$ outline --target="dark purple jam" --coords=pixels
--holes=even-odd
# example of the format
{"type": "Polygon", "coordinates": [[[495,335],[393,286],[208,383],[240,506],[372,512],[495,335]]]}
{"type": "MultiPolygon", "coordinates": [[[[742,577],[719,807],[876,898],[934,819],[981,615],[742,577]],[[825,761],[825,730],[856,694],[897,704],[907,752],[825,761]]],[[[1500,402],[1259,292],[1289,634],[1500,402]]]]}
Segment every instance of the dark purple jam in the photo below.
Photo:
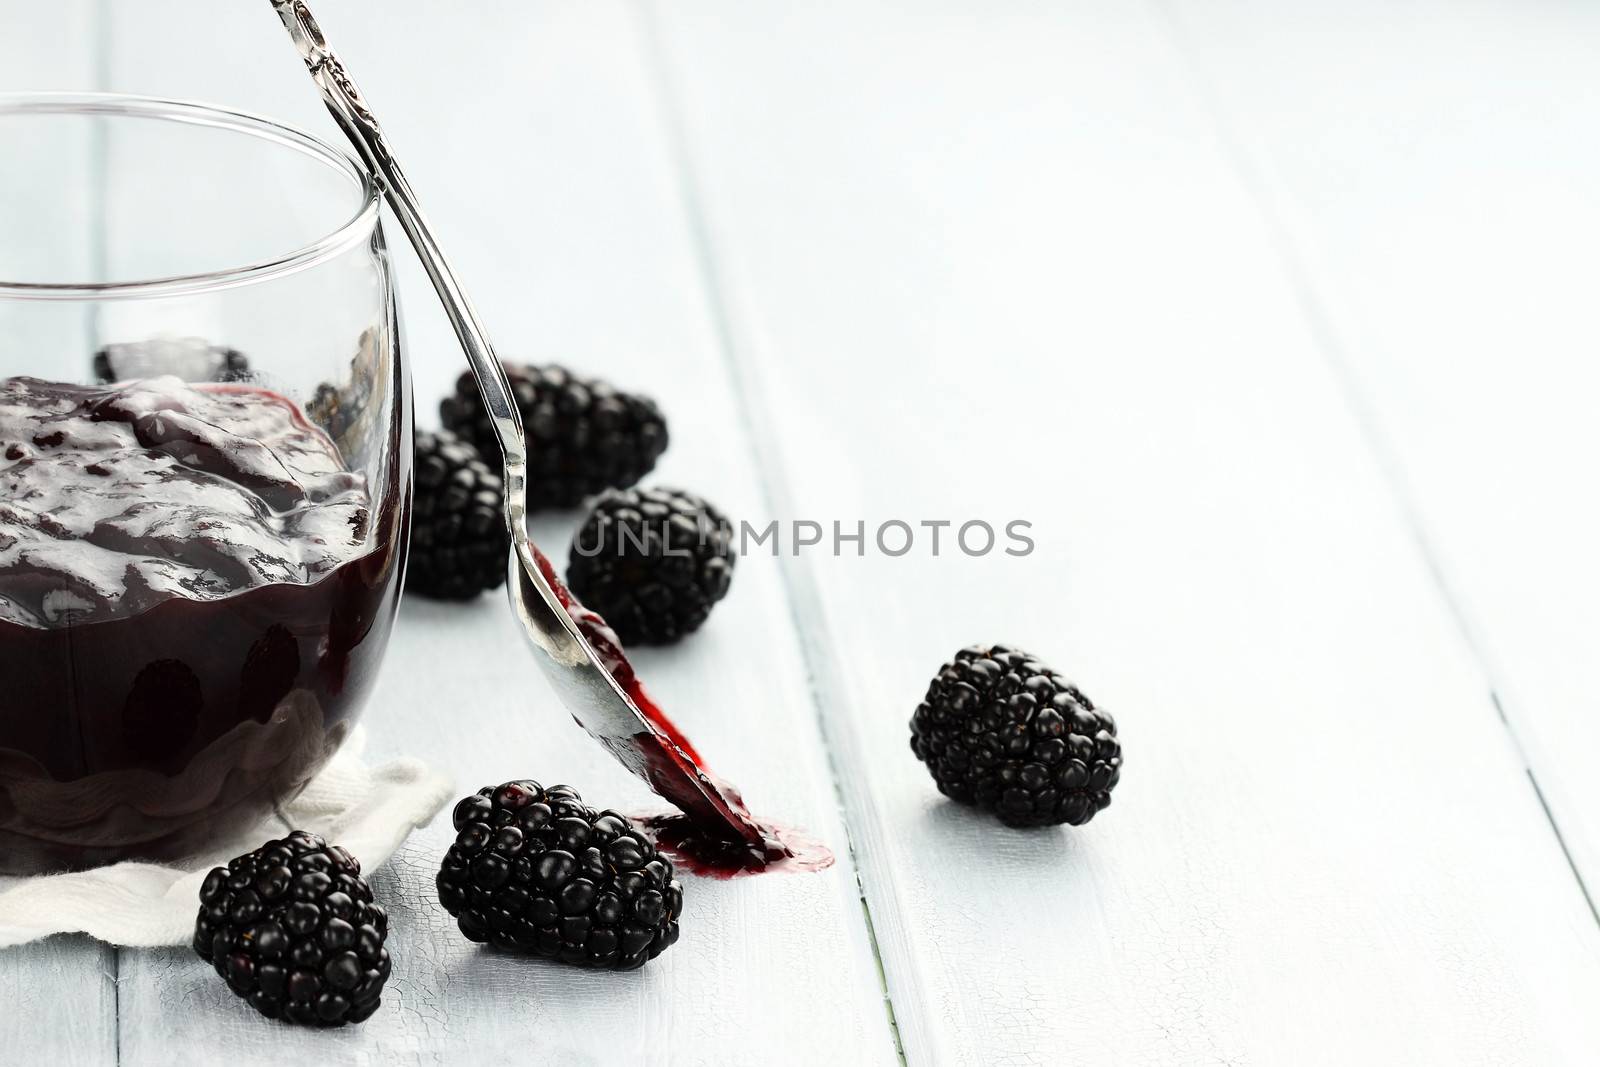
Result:
{"type": "Polygon", "coordinates": [[[0,382],[0,870],[17,872],[177,855],[299,790],[344,738],[374,677],[393,613],[403,549],[405,498],[397,434],[386,445],[384,468],[394,482],[377,507],[364,475],[348,469],[335,445],[288,401],[264,390],[240,385],[191,386],[167,377],[117,386],[85,387],[18,377],[0,382]]]}

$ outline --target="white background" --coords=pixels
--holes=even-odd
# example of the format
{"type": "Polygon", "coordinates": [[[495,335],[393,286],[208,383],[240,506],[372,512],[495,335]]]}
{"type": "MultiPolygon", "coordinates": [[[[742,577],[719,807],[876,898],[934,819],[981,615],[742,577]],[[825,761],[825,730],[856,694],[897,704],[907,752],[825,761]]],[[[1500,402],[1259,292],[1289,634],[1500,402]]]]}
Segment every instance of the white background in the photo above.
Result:
{"type": "MultiPolygon", "coordinates": [[[[395,920],[395,973],[379,1013],[362,1028],[316,1035],[261,1021],[186,950],[133,952],[67,938],[0,955],[0,1062],[57,1064],[280,1063],[311,1055],[358,1063],[1184,1063],[1588,1063],[1600,1055],[1600,923],[1582,882],[1600,887],[1600,729],[1592,663],[1600,632],[1596,288],[1600,239],[1600,8],[1579,2],[1222,0],[910,2],[316,0],[315,10],[374,104],[505,356],[563,362],[657,396],[672,422],[673,446],[656,474],[751,520],[1031,519],[1032,556],[749,557],[704,632],[640,666],[707,755],[762,811],[812,828],[840,853],[828,874],[687,884],[683,941],[641,972],[616,977],[482,953],[459,938],[432,896],[432,871],[451,834],[441,818],[374,879],[395,920]],[[1083,830],[1010,831],[942,801],[906,747],[908,714],[943,659],[977,641],[1017,643],[1064,670],[1118,716],[1128,763],[1112,807],[1083,830]]],[[[420,754],[452,772],[463,791],[517,776],[570,781],[599,803],[640,806],[647,796],[555,707],[498,597],[464,607],[408,600],[367,722],[375,752],[420,754]]],[[[337,137],[265,0],[0,0],[0,89],[112,89],[197,98],[258,110],[337,137]]],[[[420,425],[458,372],[460,357],[420,272],[399,250],[420,425]]],[[[577,516],[540,519],[534,533],[559,560],[577,516]]]]}

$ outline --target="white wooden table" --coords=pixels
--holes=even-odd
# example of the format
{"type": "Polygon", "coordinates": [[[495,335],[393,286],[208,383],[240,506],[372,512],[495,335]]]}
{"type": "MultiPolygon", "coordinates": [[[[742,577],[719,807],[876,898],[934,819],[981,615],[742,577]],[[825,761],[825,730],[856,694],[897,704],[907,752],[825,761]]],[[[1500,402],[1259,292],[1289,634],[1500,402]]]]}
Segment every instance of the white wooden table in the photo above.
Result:
{"type": "MultiPolygon", "coordinates": [[[[943,3],[318,0],[316,9],[378,108],[506,355],[568,362],[656,395],[672,419],[673,447],[657,472],[752,520],[1030,519],[1032,556],[750,556],[704,633],[640,666],[708,755],[764,811],[810,827],[836,846],[841,862],[825,875],[689,882],[682,942],[640,973],[607,976],[482,953],[457,936],[430,888],[447,820],[419,833],[374,882],[394,916],[395,972],[381,1012],[362,1028],[314,1034],[262,1022],[187,951],[120,950],[70,937],[0,954],[0,1063],[285,1063],[314,1055],[363,1064],[450,1063],[1592,1063],[1600,1059],[1600,705],[1592,670],[1600,637],[1596,286],[1600,270],[1600,8],[1572,3],[1188,0],[943,3]],[[908,715],[942,659],[972,641],[1015,642],[1067,671],[1119,716],[1128,764],[1112,808],[1082,831],[1011,832],[942,801],[906,747],[908,715]]],[[[496,597],[465,608],[408,601],[367,720],[375,752],[424,754],[468,789],[516,776],[568,781],[613,805],[647,796],[556,708],[496,597]]],[[[266,112],[335,136],[264,0],[0,0],[0,89],[100,88],[201,98],[266,112]]],[[[461,360],[419,270],[400,254],[419,420],[428,425],[461,360]]],[[[574,517],[540,520],[535,535],[562,552],[574,517]]]]}

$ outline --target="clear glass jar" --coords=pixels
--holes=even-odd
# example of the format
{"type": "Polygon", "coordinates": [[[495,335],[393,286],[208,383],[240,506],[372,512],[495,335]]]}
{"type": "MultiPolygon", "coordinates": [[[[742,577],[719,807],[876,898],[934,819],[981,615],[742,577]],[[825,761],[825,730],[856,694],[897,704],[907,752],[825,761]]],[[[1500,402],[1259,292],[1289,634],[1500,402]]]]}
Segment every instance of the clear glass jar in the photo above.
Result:
{"type": "Polygon", "coordinates": [[[203,105],[122,95],[0,95],[0,458],[0,870],[19,872],[186,854],[226,827],[258,817],[302,787],[347,735],[373,683],[399,598],[410,514],[411,404],[378,189],[359,164],[314,137],[263,118],[203,105]]]}

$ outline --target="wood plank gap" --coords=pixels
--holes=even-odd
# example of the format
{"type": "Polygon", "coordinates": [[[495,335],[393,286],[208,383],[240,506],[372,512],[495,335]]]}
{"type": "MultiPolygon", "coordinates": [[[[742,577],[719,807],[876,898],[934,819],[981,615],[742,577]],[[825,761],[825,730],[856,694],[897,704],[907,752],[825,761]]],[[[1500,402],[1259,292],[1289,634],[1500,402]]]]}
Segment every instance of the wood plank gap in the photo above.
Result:
{"type": "Polygon", "coordinates": [[[1214,134],[1222,154],[1259,217],[1320,356],[1334,380],[1432,582],[1456,627],[1472,662],[1484,676],[1489,701],[1525,771],[1557,845],[1596,924],[1600,927],[1600,907],[1567,845],[1557,817],[1539,783],[1538,772],[1519,731],[1517,705],[1492,662],[1479,625],[1459,593],[1419,507],[1403,461],[1360,373],[1355,368],[1336,320],[1335,303],[1320,272],[1313,268],[1305,239],[1296,233],[1282,204],[1283,198],[1241,126],[1225,110],[1220,93],[1185,21],[1170,0],[1148,0],[1156,21],[1163,27],[1194,90],[1199,109],[1214,134]]]}
{"type": "Polygon", "coordinates": [[[110,946],[112,967],[113,1047],[113,1063],[120,1065],[122,1061],[121,1044],[121,1030],[122,1026],[120,989],[122,966],[122,948],[118,946],[110,946]]]}
{"type": "MultiPolygon", "coordinates": [[[[754,363],[748,367],[737,357],[745,342],[744,331],[736,319],[726,273],[719,258],[684,113],[683,103],[652,0],[635,0],[632,5],[642,41],[641,52],[655,86],[656,110],[669,156],[717,344],[732,385],[739,419],[762,477],[761,491],[772,517],[786,515],[791,498],[781,448],[761,427],[772,424],[766,415],[766,393],[754,363]]],[[[824,740],[833,793],[843,815],[847,845],[898,1063],[908,1062],[868,889],[864,862],[870,857],[856,842],[860,831],[876,824],[874,820],[855,817],[871,800],[864,790],[847,790],[837,751],[854,747],[840,737],[824,707],[845,701],[827,641],[818,637],[827,632],[816,581],[798,556],[789,556],[779,567],[791,618],[802,652],[812,704],[824,740]]]]}
{"type": "Polygon", "coordinates": [[[1540,805],[1549,821],[1559,846],[1568,866],[1577,882],[1596,924],[1600,926],[1600,911],[1580,869],[1535,774],[1531,768],[1527,768],[1526,772],[1540,805]]]}

